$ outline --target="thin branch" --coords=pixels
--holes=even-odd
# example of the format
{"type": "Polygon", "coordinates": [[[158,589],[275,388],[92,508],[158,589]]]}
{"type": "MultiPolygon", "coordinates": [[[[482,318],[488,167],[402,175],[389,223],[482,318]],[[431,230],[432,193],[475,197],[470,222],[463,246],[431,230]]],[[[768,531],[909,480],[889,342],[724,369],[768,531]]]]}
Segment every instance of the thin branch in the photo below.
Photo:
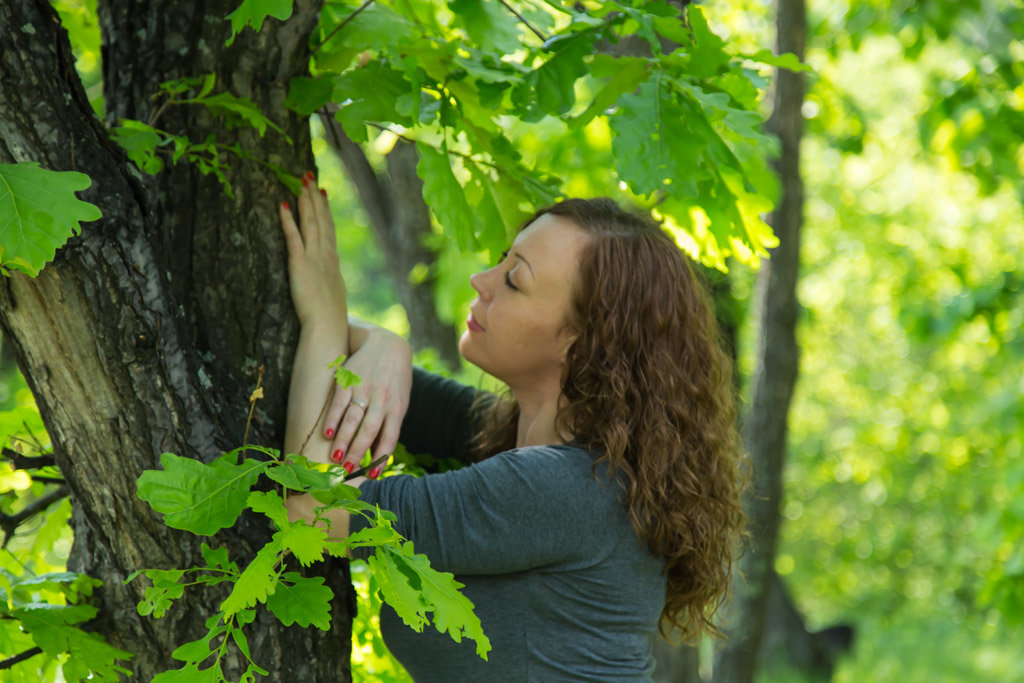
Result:
{"type": "Polygon", "coordinates": [[[510,12],[515,15],[520,22],[521,22],[537,36],[543,43],[547,41],[547,38],[516,10],[512,7],[504,0],[499,0],[502,5],[510,12]]]}
{"type": "Polygon", "coordinates": [[[0,457],[10,461],[15,469],[38,469],[55,465],[54,459],[51,455],[35,456],[27,456],[9,447],[4,447],[0,453],[0,457]]]}
{"type": "Polygon", "coordinates": [[[17,529],[23,522],[44,510],[52,504],[65,497],[70,493],[66,486],[62,486],[48,494],[37,499],[17,513],[10,515],[0,513],[0,526],[6,534],[2,545],[4,548],[17,529]]]}
{"type": "Polygon", "coordinates": [[[256,388],[252,393],[250,397],[250,407],[245,427],[243,439],[243,446],[247,445],[251,422],[255,407],[256,401],[263,396],[262,386],[262,382],[264,371],[264,365],[259,365],[259,374],[256,388]]]}
{"type": "Polygon", "coordinates": [[[32,657],[43,652],[41,648],[37,647],[34,647],[30,649],[0,661],[0,670],[10,669],[15,665],[32,657]]]}
{"type": "Polygon", "coordinates": [[[351,14],[347,17],[336,27],[318,44],[312,49],[310,55],[311,57],[317,53],[324,45],[347,25],[351,21],[376,0],[365,0],[365,2],[351,14]]]}
{"type": "Polygon", "coordinates": [[[150,127],[154,127],[162,114],[174,101],[174,98],[172,94],[157,110],[155,110],[151,115],[147,123],[150,127]]]}

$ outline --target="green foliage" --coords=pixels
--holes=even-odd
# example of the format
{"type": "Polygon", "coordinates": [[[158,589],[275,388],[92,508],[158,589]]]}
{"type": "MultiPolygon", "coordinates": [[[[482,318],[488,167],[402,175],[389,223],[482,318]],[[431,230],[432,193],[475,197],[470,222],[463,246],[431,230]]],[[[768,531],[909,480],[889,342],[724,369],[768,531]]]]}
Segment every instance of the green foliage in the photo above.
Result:
{"type": "Polygon", "coordinates": [[[325,5],[315,47],[314,78],[293,78],[288,105],[303,115],[330,105],[351,139],[372,145],[388,134],[417,142],[424,198],[442,227],[461,249],[502,252],[516,226],[536,208],[563,196],[564,175],[573,172],[563,159],[548,166],[527,163],[509,136],[515,124],[546,126],[553,120],[573,129],[610,124],[617,136],[603,181],[593,190],[611,195],[620,181],[661,212],[707,262],[723,269],[728,255],[755,265],[775,241],[759,216],[770,206],[776,189],[764,159],[775,146],[760,130],[757,97],[764,80],[743,65],[752,59],[802,69],[793,57],[732,53],[709,28],[701,9],[690,7],[685,14],[667,3],[632,5],[610,1],[592,3],[586,12],[553,3],[539,7],[515,3],[519,17],[498,2],[416,2],[393,5],[325,5]],[[653,56],[611,56],[608,46],[636,33],[646,38],[653,56]],[[679,44],[675,51],[662,53],[663,39],[679,44]],[[579,86],[595,83],[592,93],[579,86]]]}
{"type": "Polygon", "coordinates": [[[372,580],[381,593],[384,601],[392,607],[405,624],[419,633],[427,622],[425,612],[433,612],[433,621],[439,631],[448,633],[455,642],[461,642],[463,635],[477,642],[476,654],[484,659],[491,648],[489,641],[483,633],[479,620],[472,612],[473,604],[458,591],[464,585],[454,580],[451,574],[431,571],[426,556],[414,553],[412,542],[405,542],[398,546],[391,546],[388,551],[369,557],[368,564],[373,572],[372,580]]]}
{"type": "MultiPolygon", "coordinates": [[[[0,568],[0,619],[14,620],[28,636],[31,642],[42,650],[45,656],[53,660],[64,659],[61,667],[63,678],[70,683],[86,680],[115,682],[119,680],[119,673],[130,673],[116,662],[132,658],[132,654],[110,646],[97,636],[82,629],[82,625],[96,615],[97,608],[84,602],[101,582],[86,576],[68,572],[62,572],[34,575],[27,573],[15,574],[0,568]]],[[[4,651],[8,653],[7,647],[22,648],[12,640],[5,643],[4,651]]]]}
{"type": "Polygon", "coordinates": [[[470,601],[457,591],[461,587],[450,574],[433,571],[425,556],[413,554],[411,544],[392,529],[393,516],[358,499],[358,490],[344,484],[344,470],[311,465],[301,455],[282,458],[277,451],[250,445],[227,453],[209,464],[169,454],[161,457],[162,470],[144,472],[139,481],[138,495],[160,513],[169,526],[206,536],[233,524],[245,508],[264,515],[277,531],[242,570],[230,559],[225,548],[202,547],[204,565],[185,569],[141,569],[127,578],[126,583],[143,576],[151,582],[137,608],[140,614],[161,618],[189,586],[231,583],[230,592],[207,623],[206,635],[178,648],[173,655],[186,664],[180,669],[162,674],[168,682],[191,676],[210,676],[222,681],[221,660],[232,642],[249,664],[243,680],[253,673],[266,673],[251,659],[243,627],[255,619],[255,611],[261,603],[283,624],[329,629],[331,590],[320,577],[309,577],[285,569],[285,559],[291,554],[303,568],[322,560],[325,553],[343,558],[351,547],[374,547],[369,562],[382,595],[416,630],[421,630],[431,612],[434,625],[458,642],[465,636],[477,641],[477,653],[485,659],[490,646],[470,601]],[[366,516],[375,524],[345,538],[332,536],[326,528],[303,521],[290,522],[284,499],[275,491],[252,491],[261,473],[295,492],[308,493],[324,504],[317,509],[317,521],[329,525],[327,513],[331,507],[366,516]],[[238,455],[252,449],[266,458],[259,460],[238,455]]]}
{"type": "Polygon", "coordinates": [[[162,470],[149,470],[139,478],[138,495],[157,511],[164,514],[164,522],[173,528],[188,530],[200,535],[211,535],[223,528],[232,526],[246,506],[250,489],[266,468],[266,463],[245,459],[241,465],[237,463],[238,450],[224,454],[209,465],[166,452],[161,457],[162,470]]]}
{"type": "Polygon", "coordinates": [[[790,418],[791,449],[786,471],[783,537],[776,563],[814,630],[842,620],[857,627],[855,653],[838,668],[835,681],[1016,680],[1022,678],[1019,553],[1024,537],[1020,499],[1024,469],[1019,377],[1024,376],[1024,242],[1020,240],[1021,206],[1013,178],[993,192],[948,161],[948,150],[918,136],[920,119],[944,104],[929,95],[936,73],[943,74],[963,55],[949,45],[931,44],[910,60],[904,57],[901,40],[866,36],[856,56],[845,51],[830,59],[823,40],[808,56],[820,78],[808,95],[811,133],[803,149],[807,201],[801,287],[801,376],[790,418]],[[834,143],[856,129],[862,141],[855,150],[834,143]],[[848,99],[856,111],[829,108],[848,99]],[[932,656],[920,658],[922,643],[928,643],[932,656]]]}
{"type": "Polygon", "coordinates": [[[333,369],[335,380],[341,389],[346,389],[354,386],[358,386],[362,381],[362,377],[344,367],[344,362],[346,358],[343,355],[328,365],[328,369],[333,369]]]}
{"type": "Polygon", "coordinates": [[[165,107],[176,105],[200,105],[206,107],[211,114],[223,121],[225,128],[247,127],[255,129],[262,138],[270,128],[284,135],[280,127],[267,117],[250,99],[239,97],[227,92],[211,94],[216,84],[216,76],[212,73],[202,77],[182,78],[162,83],[158,95],[165,99],[149,123],[130,119],[119,119],[119,125],[110,129],[111,138],[124,148],[129,158],[144,173],[155,175],[164,170],[166,158],[174,165],[181,160],[194,164],[205,175],[215,175],[229,197],[235,196],[228,177],[230,156],[243,160],[255,161],[272,171],[284,185],[297,194],[301,188],[301,181],[288,173],[281,167],[257,157],[239,143],[229,145],[218,142],[212,134],[201,142],[194,142],[187,137],[156,128],[153,124],[165,107]]]}
{"type": "Polygon", "coordinates": [[[263,23],[267,16],[271,16],[282,21],[288,19],[292,13],[293,0],[243,0],[240,6],[228,15],[231,25],[231,34],[225,44],[231,45],[236,37],[246,26],[251,26],[257,33],[262,27],[263,23]]]}
{"type": "Polygon", "coordinates": [[[102,215],[97,207],[76,197],[75,193],[90,187],[90,178],[82,173],[68,171],[60,172],[45,169],[35,162],[22,162],[17,164],[0,164],[0,272],[7,274],[12,268],[34,276],[53,258],[58,248],[80,230],[80,223],[98,220],[102,215]]]}

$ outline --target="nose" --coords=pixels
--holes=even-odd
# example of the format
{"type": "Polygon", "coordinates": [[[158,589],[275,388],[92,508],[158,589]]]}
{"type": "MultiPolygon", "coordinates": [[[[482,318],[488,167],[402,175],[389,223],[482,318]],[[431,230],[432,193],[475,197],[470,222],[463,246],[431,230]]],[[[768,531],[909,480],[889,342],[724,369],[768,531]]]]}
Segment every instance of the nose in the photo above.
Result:
{"type": "Polygon", "coordinates": [[[490,301],[493,292],[490,282],[491,278],[487,277],[496,269],[493,268],[470,275],[470,284],[478,293],[481,299],[486,302],[490,301]]]}

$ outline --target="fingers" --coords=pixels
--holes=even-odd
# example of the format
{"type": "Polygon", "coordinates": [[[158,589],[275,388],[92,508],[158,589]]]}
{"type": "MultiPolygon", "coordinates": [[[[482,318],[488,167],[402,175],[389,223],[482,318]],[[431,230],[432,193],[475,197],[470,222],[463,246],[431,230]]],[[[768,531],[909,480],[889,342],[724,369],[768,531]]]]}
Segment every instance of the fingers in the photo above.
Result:
{"type": "Polygon", "coordinates": [[[334,440],[339,425],[345,412],[349,405],[353,393],[351,388],[343,389],[339,384],[334,383],[332,391],[333,395],[325,415],[322,427],[324,439],[334,440]]]}
{"type": "Polygon", "coordinates": [[[279,206],[279,215],[286,242],[286,246],[289,257],[294,259],[301,255],[304,249],[304,243],[292,213],[288,202],[282,202],[279,206]]]}
{"type": "Polygon", "coordinates": [[[357,402],[351,402],[347,405],[338,428],[338,433],[333,444],[332,459],[342,464],[349,472],[358,467],[366,449],[356,450],[353,440],[367,416],[369,409],[369,404],[361,399],[356,399],[357,402]]]}
{"type": "Polygon", "coordinates": [[[314,207],[313,195],[318,194],[312,184],[307,181],[308,176],[303,178],[303,189],[298,199],[298,205],[302,238],[308,250],[314,249],[322,243],[322,234],[314,207]]]}
{"type": "MultiPolygon", "coordinates": [[[[384,403],[377,401],[369,405],[349,448],[349,454],[356,462],[366,453],[377,439],[385,418],[384,403]]],[[[359,411],[358,406],[354,406],[355,412],[359,411]]]]}
{"type": "Polygon", "coordinates": [[[372,456],[374,460],[386,454],[394,453],[399,438],[401,423],[401,418],[396,418],[394,414],[388,413],[385,418],[377,439],[377,443],[372,456]]]}
{"type": "Polygon", "coordinates": [[[310,190],[311,202],[315,215],[316,223],[320,230],[319,238],[323,246],[329,247],[333,252],[336,240],[335,227],[330,212],[325,190],[321,189],[316,189],[314,181],[309,184],[310,190]]]}

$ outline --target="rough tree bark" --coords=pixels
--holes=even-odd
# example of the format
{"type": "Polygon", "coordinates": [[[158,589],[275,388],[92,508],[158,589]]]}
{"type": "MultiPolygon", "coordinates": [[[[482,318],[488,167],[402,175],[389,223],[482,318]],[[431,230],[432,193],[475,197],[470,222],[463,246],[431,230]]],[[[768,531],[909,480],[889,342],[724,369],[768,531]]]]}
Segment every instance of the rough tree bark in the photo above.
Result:
{"type": "Polygon", "coordinates": [[[460,364],[455,327],[439,319],[435,305],[433,287],[436,280],[436,256],[424,243],[431,230],[430,213],[422,194],[422,182],[415,171],[419,158],[414,144],[400,140],[386,156],[387,172],[379,172],[373,168],[359,144],[349,138],[338,121],[329,115],[321,115],[329,146],[341,160],[369,216],[373,233],[384,255],[385,265],[408,317],[410,328],[410,342],[414,349],[435,348],[449,369],[456,370],[460,364]],[[429,275],[420,282],[410,283],[409,273],[418,263],[427,266],[429,275]]]}
{"type": "MultiPolygon", "coordinates": [[[[271,172],[254,163],[232,163],[228,174],[236,195],[228,200],[217,182],[185,164],[145,178],[129,165],[90,108],[76,73],[66,34],[47,0],[24,0],[0,5],[0,33],[6,40],[0,55],[0,162],[36,161],[48,169],[84,171],[94,182],[81,197],[99,206],[105,217],[85,227],[36,278],[11,275],[0,285],[0,326],[35,396],[73,500],[74,543],[69,568],[101,578],[101,614],[94,627],[113,644],[136,654],[130,665],[139,681],[177,664],[169,656],[175,646],[206,633],[202,623],[219,600],[207,593],[189,592],[162,620],[138,617],[135,607],[143,592],[142,582],[120,585],[127,573],[142,567],[185,567],[197,561],[201,539],[166,528],[135,494],[135,481],[165,450],[207,460],[242,442],[249,393],[263,364],[265,392],[249,440],[275,446],[282,442],[287,382],[297,329],[287,290],[284,249],[274,207],[286,194],[271,172]]],[[[223,131],[202,107],[168,107],[156,125],[199,141],[214,130],[222,143],[239,143],[259,157],[299,173],[312,166],[307,120],[287,113],[282,106],[290,75],[305,72],[308,36],[319,15],[319,2],[297,0],[294,17],[284,24],[270,19],[258,35],[248,30],[228,49],[226,16],[238,3],[233,0],[167,3],[137,0],[100,0],[105,94],[110,115],[148,120],[158,104],[150,100],[162,80],[217,72],[218,86],[254,100],[295,142],[270,131],[263,140],[250,130],[223,131]]],[[[332,632],[284,627],[265,613],[248,633],[252,651],[274,680],[347,680],[351,609],[347,568],[341,564],[328,571],[336,596],[332,632]]],[[[263,521],[245,517],[237,528],[219,534],[211,543],[226,545],[234,558],[245,563],[269,534],[263,521]]]]}
{"type": "MultiPolygon", "coordinates": [[[[736,580],[734,596],[727,612],[729,640],[716,656],[713,679],[728,683],[752,683],[764,628],[773,563],[780,521],[779,508],[782,495],[782,472],[786,449],[788,412],[798,372],[798,349],[795,336],[798,308],[796,294],[803,206],[803,187],[799,168],[804,80],[802,73],[778,70],[772,94],[773,110],[766,127],[780,138],[781,152],[774,165],[782,187],[780,200],[769,221],[781,241],[758,276],[756,308],[760,330],[753,381],[751,405],[743,428],[743,440],[753,465],[752,485],[746,500],[749,537],[747,551],[739,565],[743,577],[736,580]]],[[[805,0],[776,0],[776,53],[790,52],[803,59],[806,33],[805,0]]]]}

